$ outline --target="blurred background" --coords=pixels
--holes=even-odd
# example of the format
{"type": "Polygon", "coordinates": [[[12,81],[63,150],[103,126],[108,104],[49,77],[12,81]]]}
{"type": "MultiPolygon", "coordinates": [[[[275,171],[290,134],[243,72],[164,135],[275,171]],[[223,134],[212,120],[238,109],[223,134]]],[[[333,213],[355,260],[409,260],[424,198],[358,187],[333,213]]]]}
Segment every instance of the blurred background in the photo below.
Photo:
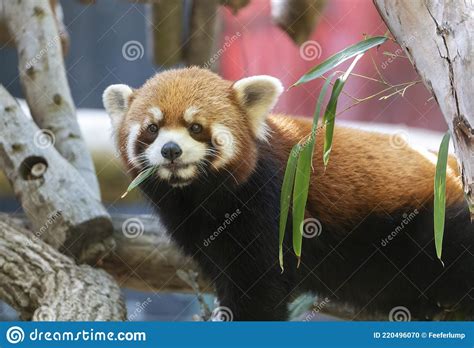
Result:
{"type": "MultiPolygon", "coordinates": [[[[306,1],[311,19],[303,30],[284,30],[285,8],[292,1],[276,0],[263,0],[239,1],[243,6],[217,6],[217,1],[207,1],[217,9],[208,15],[205,7],[200,20],[193,15],[197,1],[167,0],[171,16],[176,16],[176,4],[179,4],[178,20],[172,21],[161,13],[157,15],[151,6],[142,2],[119,0],[62,1],[63,21],[69,36],[69,42],[65,60],[70,87],[78,112],[79,122],[87,143],[93,154],[105,204],[111,213],[146,213],[152,210],[136,193],[123,200],[118,199],[129,182],[113,149],[108,119],[102,108],[101,94],[109,84],[124,83],[137,88],[153,74],[168,68],[196,64],[212,69],[231,81],[261,73],[278,77],[287,88],[308,70],[337,52],[367,36],[386,35],[387,30],[371,0],[334,0],[306,1]],[[182,50],[173,50],[173,43],[156,41],[165,36],[175,38],[182,50]],[[202,30],[212,18],[212,33],[202,30]],[[193,36],[195,30],[198,36],[188,45],[188,38],[193,36]],[[206,51],[202,59],[203,46],[206,51]]],[[[391,41],[364,56],[347,84],[344,95],[339,99],[337,120],[359,127],[401,133],[411,141],[433,148],[438,146],[441,132],[447,129],[436,102],[420,81],[418,75],[398,45],[391,41]]],[[[191,320],[200,310],[195,295],[156,293],[143,293],[125,290],[130,320],[191,320]]],[[[323,80],[317,80],[285,92],[275,108],[275,112],[311,117],[323,80]]],[[[16,98],[23,98],[18,75],[16,50],[3,42],[0,55],[0,81],[16,98]]],[[[0,173],[0,212],[22,212],[4,176],[0,173]]],[[[0,320],[16,319],[16,314],[3,304],[0,309],[0,320]]],[[[310,320],[326,320],[329,318],[318,314],[310,320]]],[[[297,20],[304,20],[307,11],[298,13],[297,20]]],[[[414,32],[412,40],[419,40],[414,32]]],[[[207,299],[212,304],[210,295],[207,299]]]]}

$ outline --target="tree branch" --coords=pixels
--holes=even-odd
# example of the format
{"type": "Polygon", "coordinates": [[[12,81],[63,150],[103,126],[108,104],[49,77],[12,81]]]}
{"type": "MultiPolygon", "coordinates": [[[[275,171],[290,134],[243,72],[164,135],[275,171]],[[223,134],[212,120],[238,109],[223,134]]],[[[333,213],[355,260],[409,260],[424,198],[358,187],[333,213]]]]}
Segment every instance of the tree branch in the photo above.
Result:
{"type": "Polygon", "coordinates": [[[5,173],[31,224],[36,237],[45,241],[51,245],[79,258],[89,244],[94,244],[111,235],[112,231],[112,226],[107,212],[80,175],[52,146],[44,146],[41,139],[43,135],[34,122],[23,114],[20,107],[4,88],[0,85],[0,167],[5,173]]]}
{"type": "Polygon", "coordinates": [[[401,0],[396,2],[388,0],[374,0],[377,9],[397,41],[402,47],[421,76],[425,84],[433,93],[442,111],[454,141],[455,150],[463,182],[464,190],[471,212],[471,219],[474,219],[474,102],[472,95],[472,72],[474,68],[472,53],[472,30],[474,20],[471,14],[474,9],[472,3],[468,1],[439,1],[427,0],[421,1],[401,0]]]}
{"type": "Polygon", "coordinates": [[[60,42],[60,36],[57,23],[48,0],[26,1],[17,1],[1,0],[0,14],[7,24],[9,32],[13,36],[18,51],[20,80],[33,117],[40,128],[49,130],[53,136],[54,144],[61,155],[78,170],[95,198],[100,200],[100,191],[91,156],[83,140],[76,117],[76,113],[65,71],[60,42]]]}
{"type": "MultiPolygon", "coordinates": [[[[128,287],[144,291],[168,291],[191,292],[192,290],[175,272],[180,269],[195,271],[201,273],[192,259],[184,256],[166,234],[165,229],[157,218],[149,215],[132,216],[126,215],[115,215],[113,219],[114,230],[113,237],[116,247],[98,264],[115,276],[121,286],[128,287]]],[[[207,280],[200,276],[199,284],[203,291],[212,292],[213,288],[207,280]]]]}
{"type": "Polygon", "coordinates": [[[112,277],[105,272],[86,265],[77,266],[73,260],[63,255],[47,244],[35,238],[32,233],[17,225],[15,221],[2,214],[0,218],[0,297],[19,312],[22,320],[47,321],[94,321],[125,320],[126,312],[120,289],[112,277]]]}

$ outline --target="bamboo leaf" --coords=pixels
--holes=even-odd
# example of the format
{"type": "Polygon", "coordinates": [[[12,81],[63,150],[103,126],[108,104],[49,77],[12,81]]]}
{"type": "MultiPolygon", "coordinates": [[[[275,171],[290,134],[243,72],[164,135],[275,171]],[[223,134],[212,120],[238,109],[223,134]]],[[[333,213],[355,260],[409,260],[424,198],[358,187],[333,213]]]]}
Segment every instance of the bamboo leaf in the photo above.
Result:
{"type": "Polygon", "coordinates": [[[337,79],[334,85],[331,96],[326,109],[323,120],[323,124],[326,126],[325,133],[325,140],[324,145],[323,158],[324,166],[326,167],[328,163],[330,153],[332,148],[335,120],[338,99],[346,81],[355,66],[364,53],[361,53],[355,58],[349,67],[343,75],[337,79]]]}
{"type": "Polygon", "coordinates": [[[332,143],[334,131],[335,119],[335,114],[337,107],[338,98],[344,84],[339,77],[335,82],[330,99],[327,106],[324,116],[323,121],[324,126],[325,124],[325,137],[323,154],[323,158],[324,166],[326,167],[328,163],[330,154],[332,147],[332,143]]]}
{"type": "Polygon", "coordinates": [[[137,176],[129,185],[126,191],[126,192],[120,197],[123,198],[131,191],[137,187],[142,183],[149,177],[154,174],[157,168],[155,167],[149,167],[137,175],[137,176]]]}
{"type": "MultiPolygon", "coordinates": [[[[294,147],[287,165],[280,201],[279,252],[280,266],[283,272],[283,243],[290,202],[291,193],[293,192],[292,216],[293,248],[298,260],[298,267],[301,261],[302,239],[302,228],[308,194],[315,140],[322,104],[328,87],[334,75],[326,80],[320,93],[313,118],[313,122],[310,137],[296,152],[294,147]],[[291,188],[294,180],[293,191],[291,188]]],[[[325,114],[325,120],[326,132],[324,154],[324,162],[326,166],[331,151],[334,128],[335,113],[337,105],[337,100],[347,79],[357,62],[367,50],[384,42],[387,37],[374,37],[360,42],[336,54],[321,64],[315,67],[297,81],[292,87],[315,79],[345,61],[356,56],[349,68],[335,83],[325,114]]]]}
{"type": "Polygon", "coordinates": [[[298,176],[298,187],[304,187],[307,189],[300,192],[295,195],[297,188],[297,180],[295,180],[294,200],[298,200],[296,207],[293,204],[293,248],[298,260],[298,266],[301,258],[302,238],[302,231],[301,227],[304,220],[304,215],[307,199],[309,187],[309,182],[311,174],[311,169],[318,124],[321,112],[321,107],[330,84],[335,74],[333,74],[328,78],[327,78],[321,90],[317,103],[313,117],[313,123],[310,137],[304,145],[303,149],[300,153],[298,159],[296,171],[296,176],[298,176]]]}
{"type": "Polygon", "coordinates": [[[311,172],[311,156],[314,145],[314,139],[312,139],[309,146],[305,146],[300,153],[298,157],[293,194],[293,208],[292,213],[293,221],[292,225],[293,233],[293,248],[298,260],[298,267],[300,262],[302,245],[302,231],[301,224],[303,223],[306,203],[309,189],[309,183],[311,172]]]}
{"type": "Polygon", "coordinates": [[[441,260],[443,237],[444,233],[445,219],[446,195],[446,173],[447,167],[450,136],[448,131],[444,136],[440,145],[439,149],[434,182],[434,234],[437,257],[441,260]]]}
{"type": "Polygon", "coordinates": [[[366,39],[346,48],[330,57],[320,64],[315,67],[311,69],[305,74],[295,83],[290,87],[292,87],[311,81],[321,76],[342,63],[353,57],[365,52],[371,48],[379,45],[383,43],[388,39],[384,36],[379,36],[366,39]]]}
{"type": "Polygon", "coordinates": [[[313,116],[312,133],[312,137],[315,137],[319,120],[320,117],[322,104],[327,93],[328,88],[332,80],[336,74],[337,73],[333,73],[326,79],[325,83],[324,83],[317,101],[316,107],[313,116]]]}
{"type": "MultiPolygon", "coordinates": [[[[293,248],[299,264],[301,259],[302,241],[302,225],[304,222],[304,216],[309,189],[309,185],[311,174],[311,167],[318,121],[323,100],[333,75],[327,79],[320,94],[313,119],[312,133],[310,138],[303,148],[299,155],[296,168],[294,189],[293,190],[293,209],[292,213],[293,221],[293,248]]],[[[334,115],[337,105],[337,100],[341,92],[345,82],[358,61],[364,54],[359,54],[354,60],[344,75],[337,79],[332,91],[331,97],[326,110],[325,118],[328,122],[328,111],[334,115]]],[[[326,126],[326,133],[324,154],[325,166],[331,150],[335,116],[331,118],[326,126]],[[328,125],[332,128],[328,131],[328,125]]]]}
{"type": "Polygon", "coordinates": [[[280,203],[280,209],[279,232],[279,259],[280,267],[283,273],[284,268],[283,265],[283,244],[286,228],[291,197],[296,169],[297,160],[300,150],[300,145],[296,144],[291,150],[284,176],[283,182],[281,190],[280,203]]]}

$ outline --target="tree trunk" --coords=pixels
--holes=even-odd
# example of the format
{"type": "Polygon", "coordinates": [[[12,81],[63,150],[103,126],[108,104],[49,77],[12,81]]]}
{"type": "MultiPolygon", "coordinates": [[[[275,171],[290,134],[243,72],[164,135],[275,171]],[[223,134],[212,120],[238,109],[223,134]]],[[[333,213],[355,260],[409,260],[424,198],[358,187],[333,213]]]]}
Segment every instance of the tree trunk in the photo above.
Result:
{"type": "Polygon", "coordinates": [[[33,234],[21,227],[13,220],[4,215],[0,215],[0,297],[20,313],[20,317],[24,320],[45,321],[86,321],[125,320],[126,312],[120,289],[112,277],[102,270],[85,265],[77,266],[73,260],[63,255],[47,244],[35,238],[33,234]]]}
{"type": "Polygon", "coordinates": [[[216,19],[218,15],[218,10],[219,0],[209,0],[205,2],[193,1],[191,12],[189,36],[184,47],[184,57],[186,65],[190,66],[194,65],[199,66],[209,66],[212,50],[217,36],[216,33],[216,19]]]}
{"type": "Polygon", "coordinates": [[[155,64],[166,67],[171,67],[181,62],[182,58],[183,36],[182,38],[183,16],[183,5],[182,1],[155,0],[149,6],[149,24],[150,46],[152,50],[152,59],[155,64]]]}
{"type": "Polygon", "coordinates": [[[474,220],[474,98],[472,98],[472,74],[474,70],[472,41],[474,24],[473,10],[474,6],[471,1],[464,1],[448,0],[444,1],[428,0],[419,1],[405,0],[374,0],[377,9],[397,41],[402,47],[427,86],[433,93],[442,111],[454,141],[455,150],[462,177],[464,189],[471,213],[471,220],[474,220]]]}

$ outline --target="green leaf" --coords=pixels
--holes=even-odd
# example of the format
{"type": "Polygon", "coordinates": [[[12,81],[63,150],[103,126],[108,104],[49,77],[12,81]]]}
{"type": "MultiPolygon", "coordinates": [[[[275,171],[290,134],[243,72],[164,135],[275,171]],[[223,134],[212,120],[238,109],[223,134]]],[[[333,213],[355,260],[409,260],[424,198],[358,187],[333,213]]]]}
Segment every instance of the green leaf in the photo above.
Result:
{"type": "MultiPolygon", "coordinates": [[[[317,133],[317,128],[321,111],[321,106],[328,87],[334,75],[333,73],[326,81],[320,93],[313,118],[313,123],[310,136],[302,145],[295,145],[291,153],[285,174],[280,201],[279,250],[280,266],[283,272],[283,243],[288,215],[291,193],[293,192],[292,218],[293,248],[300,265],[302,244],[302,227],[308,194],[315,140],[317,133]]],[[[337,100],[350,73],[359,59],[367,50],[384,42],[387,37],[375,37],[360,42],[338,53],[314,68],[298,80],[292,87],[312,80],[317,78],[343,62],[355,56],[356,57],[345,74],[336,81],[325,114],[326,133],[324,155],[324,162],[326,166],[331,149],[337,100]]]]}
{"type": "Polygon", "coordinates": [[[330,99],[326,108],[323,120],[323,124],[326,126],[325,131],[325,137],[323,154],[323,158],[324,166],[326,167],[329,160],[329,156],[332,148],[332,143],[334,131],[335,121],[335,117],[337,106],[338,98],[344,84],[339,77],[335,82],[330,99]]]}
{"type": "Polygon", "coordinates": [[[335,54],[317,66],[312,68],[295,83],[290,87],[292,87],[311,81],[321,76],[342,63],[353,57],[365,52],[371,48],[379,45],[383,43],[388,39],[384,36],[379,36],[366,39],[358,43],[348,47],[341,51],[335,54]]]}
{"type": "Polygon", "coordinates": [[[281,189],[280,204],[279,236],[279,258],[280,266],[282,273],[284,269],[283,264],[283,244],[286,227],[288,216],[289,209],[295,174],[297,161],[300,150],[300,145],[296,144],[292,149],[288,160],[281,189]]]}
{"type": "Polygon", "coordinates": [[[323,158],[324,166],[326,167],[328,163],[330,154],[332,147],[333,138],[337,105],[338,99],[346,81],[355,66],[364,53],[361,53],[356,57],[347,70],[343,75],[336,80],[333,88],[332,93],[324,114],[323,123],[326,127],[325,132],[325,140],[324,145],[323,158]]]}
{"type": "Polygon", "coordinates": [[[317,101],[316,107],[313,116],[312,133],[312,137],[315,137],[320,116],[321,112],[321,107],[323,102],[329,86],[336,73],[332,73],[326,80],[325,83],[324,83],[317,101]]]}
{"type": "Polygon", "coordinates": [[[318,124],[321,111],[321,107],[331,81],[335,74],[333,74],[327,78],[321,90],[317,103],[313,117],[313,123],[310,137],[303,145],[303,149],[299,154],[296,171],[295,188],[293,192],[294,196],[293,197],[293,248],[298,260],[298,266],[301,258],[302,238],[302,225],[304,221],[304,215],[307,199],[309,187],[309,182],[311,174],[311,169],[318,124]],[[297,193],[297,191],[300,187],[307,188],[301,192],[297,193]],[[297,202],[295,206],[295,201],[297,202]]]}
{"type": "Polygon", "coordinates": [[[439,148],[438,157],[434,182],[434,234],[437,257],[441,260],[442,250],[442,245],[444,232],[445,220],[446,194],[446,173],[447,167],[450,136],[448,131],[443,138],[439,148]]]}
{"type": "MultiPolygon", "coordinates": [[[[313,150],[313,146],[305,146],[300,153],[298,157],[295,179],[293,194],[293,208],[292,212],[293,222],[293,248],[298,260],[298,267],[300,262],[302,245],[302,224],[304,221],[305,208],[309,189],[309,184],[311,173],[311,166],[312,160],[311,155],[313,150]]],[[[314,138],[309,143],[314,146],[314,138]]]]}
{"type": "Polygon", "coordinates": [[[157,168],[155,167],[149,167],[137,175],[137,176],[129,185],[126,191],[126,192],[120,197],[123,198],[131,191],[137,187],[142,183],[149,177],[154,174],[157,168]]]}

